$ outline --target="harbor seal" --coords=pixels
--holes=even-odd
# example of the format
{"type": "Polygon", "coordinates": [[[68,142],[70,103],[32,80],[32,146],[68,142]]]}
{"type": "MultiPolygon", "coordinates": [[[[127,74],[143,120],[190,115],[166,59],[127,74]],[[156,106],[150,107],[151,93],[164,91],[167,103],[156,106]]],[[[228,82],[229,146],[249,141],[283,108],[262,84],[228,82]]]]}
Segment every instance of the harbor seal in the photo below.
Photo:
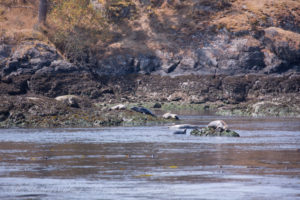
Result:
{"type": "Polygon", "coordinates": [[[187,129],[182,130],[184,131],[180,130],[178,130],[172,133],[175,134],[186,134],[187,129]]]}
{"type": "Polygon", "coordinates": [[[110,110],[125,110],[126,108],[126,106],[122,104],[118,104],[118,105],[111,107],[110,110]]]}
{"type": "Polygon", "coordinates": [[[181,124],[177,125],[169,126],[169,129],[192,129],[201,128],[197,125],[185,124],[181,124]]]}
{"type": "Polygon", "coordinates": [[[130,109],[136,112],[138,112],[148,115],[152,115],[150,116],[156,117],[156,115],[154,114],[149,110],[143,107],[133,107],[130,109]]]}
{"type": "Polygon", "coordinates": [[[219,129],[224,130],[228,130],[228,125],[222,120],[216,120],[211,122],[206,126],[209,128],[219,129]]]}
{"type": "Polygon", "coordinates": [[[179,120],[179,118],[177,114],[167,113],[165,113],[162,117],[165,119],[172,119],[179,120]]]}

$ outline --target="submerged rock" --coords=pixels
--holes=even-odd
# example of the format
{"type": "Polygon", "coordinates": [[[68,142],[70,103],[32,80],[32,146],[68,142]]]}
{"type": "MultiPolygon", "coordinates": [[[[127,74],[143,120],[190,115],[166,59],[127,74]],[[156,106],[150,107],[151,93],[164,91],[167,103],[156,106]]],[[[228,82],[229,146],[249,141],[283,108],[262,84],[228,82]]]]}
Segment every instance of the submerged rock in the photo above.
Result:
{"type": "Polygon", "coordinates": [[[240,135],[236,132],[228,129],[226,130],[218,128],[206,127],[207,128],[197,129],[192,130],[190,134],[192,135],[199,136],[215,136],[236,137],[240,137],[240,135]]]}

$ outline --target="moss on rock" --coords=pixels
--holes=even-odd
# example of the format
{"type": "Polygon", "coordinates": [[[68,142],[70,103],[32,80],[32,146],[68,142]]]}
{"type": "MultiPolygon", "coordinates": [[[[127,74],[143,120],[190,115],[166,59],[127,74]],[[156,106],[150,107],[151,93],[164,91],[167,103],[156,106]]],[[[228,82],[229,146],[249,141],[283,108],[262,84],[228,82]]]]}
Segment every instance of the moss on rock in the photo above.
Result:
{"type": "Polygon", "coordinates": [[[192,130],[190,134],[192,135],[199,136],[213,136],[230,137],[240,137],[240,136],[237,132],[227,129],[227,130],[215,128],[206,128],[208,127],[200,129],[196,129],[192,130]]]}

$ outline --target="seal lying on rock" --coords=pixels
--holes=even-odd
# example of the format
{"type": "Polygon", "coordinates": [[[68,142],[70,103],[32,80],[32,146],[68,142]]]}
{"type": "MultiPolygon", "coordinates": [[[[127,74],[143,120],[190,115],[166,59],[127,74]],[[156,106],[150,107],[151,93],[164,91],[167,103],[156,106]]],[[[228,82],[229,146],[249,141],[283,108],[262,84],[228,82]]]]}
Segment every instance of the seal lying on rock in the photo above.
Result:
{"type": "Polygon", "coordinates": [[[156,117],[156,115],[155,115],[149,110],[143,107],[133,107],[130,109],[136,112],[138,112],[148,115],[152,115],[150,116],[156,117]]]}
{"type": "Polygon", "coordinates": [[[197,129],[192,130],[190,134],[192,135],[199,136],[219,136],[236,137],[240,137],[239,134],[234,131],[228,129],[228,125],[223,121],[221,120],[218,120],[210,122],[206,128],[203,128],[199,130],[197,129]]]}
{"type": "Polygon", "coordinates": [[[69,106],[72,107],[79,108],[79,106],[78,102],[80,99],[80,97],[73,95],[62,95],[64,96],[59,96],[55,98],[55,100],[63,102],[69,106]]]}
{"type": "Polygon", "coordinates": [[[207,126],[208,128],[221,129],[226,130],[228,129],[228,125],[222,120],[217,120],[210,122],[207,126]]]}
{"type": "Polygon", "coordinates": [[[165,113],[162,117],[165,119],[172,119],[179,120],[179,118],[177,114],[167,113],[165,113]]]}
{"type": "Polygon", "coordinates": [[[126,108],[126,106],[122,104],[118,104],[118,105],[111,107],[110,110],[125,110],[126,108]]]}

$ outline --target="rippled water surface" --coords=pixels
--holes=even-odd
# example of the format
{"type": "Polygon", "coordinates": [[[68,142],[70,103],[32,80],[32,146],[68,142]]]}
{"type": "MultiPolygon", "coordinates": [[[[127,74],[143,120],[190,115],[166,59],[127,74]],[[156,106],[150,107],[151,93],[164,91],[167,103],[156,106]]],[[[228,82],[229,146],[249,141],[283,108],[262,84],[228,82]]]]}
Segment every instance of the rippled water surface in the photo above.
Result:
{"type": "MultiPolygon", "coordinates": [[[[248,118],[230,117],[225,119],[232,129],[240,133],[241,138],[197,137],[188,135],[173,135],[172,130],[165,126],[143,127],[127,127],[91,129],[0,129],[0,199],[142,199],[257,199],[300,199],[300,119],[262,118],[248,118]]],[[[184,123],[190,123],[202,126],[218,117],[212,116],[182,116],[184,123]]]]}

